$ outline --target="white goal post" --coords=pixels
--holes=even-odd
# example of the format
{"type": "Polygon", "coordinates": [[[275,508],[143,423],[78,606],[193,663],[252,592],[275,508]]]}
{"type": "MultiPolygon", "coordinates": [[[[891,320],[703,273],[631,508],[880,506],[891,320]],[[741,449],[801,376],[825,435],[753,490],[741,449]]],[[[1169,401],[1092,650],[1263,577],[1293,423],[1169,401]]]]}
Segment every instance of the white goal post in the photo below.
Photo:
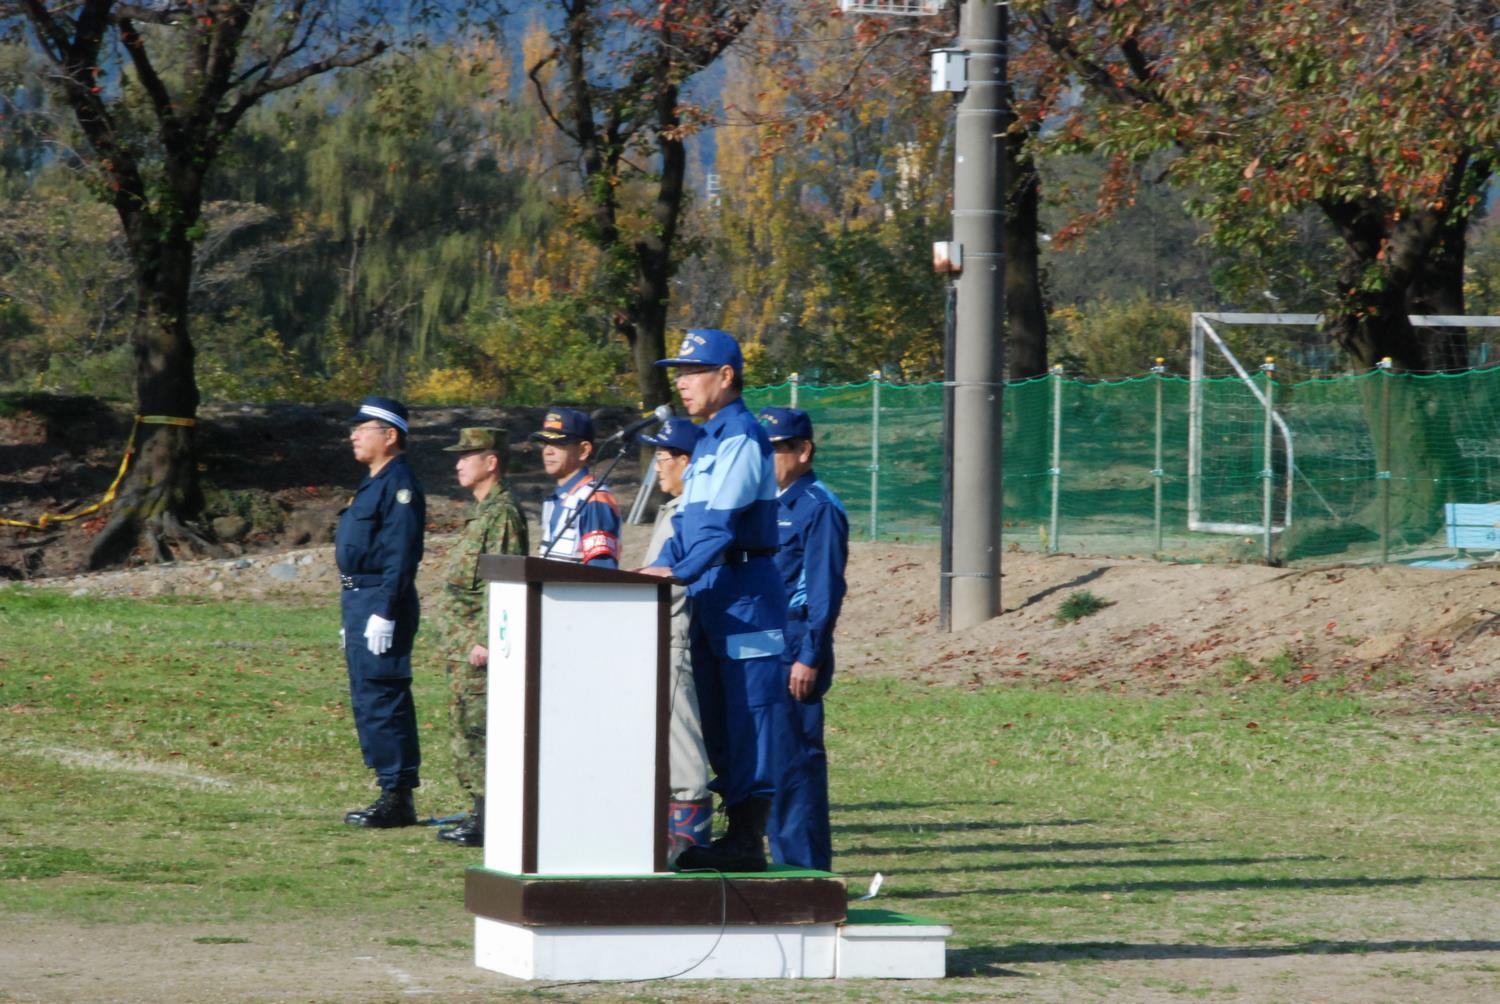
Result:
{"type": "Polygon", "coordinates": [[[939,13],[947,0],[840,0],[840,11],[846,14],[863,14],[879,16],[930,16],[939,13]]]}
{"type": "MultiPolygon", "coordinates": [[[[1272,408],[1271,420],[1284,439],[1283,456],[1288,487],[1279,520],[1253,524],[1222,521],[1206,518],[1203,508],[1204,412],[1203,383],[1206,378],[1205,362],[1209,351],[1216,352],[1224,359],[1262,407],[1266,405],[1265,393],[1216,331],[1214,325],[1255,325],[1321,327],[1323,316],[1319,314],[1196,312],[1191,315],[1191,338],[1188,467],[1188,530],[1197,532],[1245,535],[1283,532],[1293,521],[1291,481],[1300,475],[1296,463],[1294,435],[1283,415],[1272,408]]],[[[1410,315],[1409,319],[1414,327],[1457,327],[1500,328],[1500,316],[1410,315]]]]}

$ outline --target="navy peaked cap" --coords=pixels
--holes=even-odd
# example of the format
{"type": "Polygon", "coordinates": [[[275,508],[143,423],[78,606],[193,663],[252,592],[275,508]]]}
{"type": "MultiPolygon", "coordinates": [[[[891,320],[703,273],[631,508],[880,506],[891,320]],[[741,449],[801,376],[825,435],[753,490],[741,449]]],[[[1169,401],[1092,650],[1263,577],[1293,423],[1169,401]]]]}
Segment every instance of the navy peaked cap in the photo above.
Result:
{"type": "Polygon", "coordinates": [[[542,428],[529,436],[530,440],[548,443],[594,441],[595,437],[593,423],[588,413],[577,409],[562,407],[550,408],[544,419],[542,428]]]}
{"type": "Polygon", "coordinates": [[[357,424],[370,420],[378,420],[396,428],[404,433],[408,433],[408,411],[402,403],[393,399],[375,396],[371,396],[363,399],[353,421],[357,424]]]}
{"type": "Polygon", "coordinates": [[[673,417],[664,421],[655,435],[643,433],[639,437],[640,441],[647,444],[691,453],[702,434],[701,428],[685,418],[673,417]]]}
{"type": "Polygon", "coordinates": [[[813,426],[809,415],[804,410],[782,407],[766,407],[759,412],[758,418],[767,431],[768,437],[772,443],[793,439],[813,440],[813,426]]]}

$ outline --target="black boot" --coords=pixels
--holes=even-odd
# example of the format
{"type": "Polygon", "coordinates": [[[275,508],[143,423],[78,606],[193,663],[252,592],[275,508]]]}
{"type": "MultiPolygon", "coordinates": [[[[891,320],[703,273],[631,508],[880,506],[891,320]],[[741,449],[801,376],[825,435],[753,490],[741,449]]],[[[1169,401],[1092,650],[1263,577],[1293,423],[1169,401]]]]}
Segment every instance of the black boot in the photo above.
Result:
{"type": "Polygon", "coordinates": [[[728,826],[726,833],[706,847],[698,846],[687,848],[677,859],[675,866],[680,872],[704,869],[725,872],[758,872],[766,870],[767,862],[764,847],[764,834],[770,807],[770,799],[750,798],[727,808],[728,826]]]}
{"type": "Polygon", "coordinates": [[[379,798],[367,808],[346,813],[345,824],[369,828],[393,828],[413,825],[417,823],[411,788],[399,788],[390,790],[383,790],[379,798]]]}
{"type": "Polygon", "coordinates": [[[484,796],[475,795],[472,813],[465,820],[452,827],[440,830],[437,834],[437,839],[462,846],[473,847],[482,847],[484,834],[484,796]]]}

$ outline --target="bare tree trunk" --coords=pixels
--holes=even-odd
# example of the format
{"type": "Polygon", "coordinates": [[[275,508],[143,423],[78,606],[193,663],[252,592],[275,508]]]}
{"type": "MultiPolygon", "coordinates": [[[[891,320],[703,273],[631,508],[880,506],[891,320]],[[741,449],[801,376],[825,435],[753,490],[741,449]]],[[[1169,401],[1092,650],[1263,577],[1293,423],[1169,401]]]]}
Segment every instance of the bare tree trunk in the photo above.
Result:
{"type": "MultiPolygon", "coordinates": [[[[649,410],[672,399],[665,372],[654,363],[665,356],[666,328],[671,291],[669,282],[676,269],[673,251],[684,200],[687,159],[685,145],[679,137],[680,121],[677,109],[678,89],[662,80],[656,95],[657,145],[662,159],[652,212],[652,227],[635,245],[636,286],[629,309],[635,333],[631,345],[636,368],[641,407],[649,410]]],[[[668,68],[664,63],[660,69],[664,76],[668,68]]]]}
{"type": "MultiPolygon", "coordinates": [[[[1389,530],[1394,543],[1424,540],[1441,522],[1441,503],[1446,502],[1456,445],[1449,410],[1442,408],[1433,382],[1413,380],[1409,374],[1445,369],[1466,347],[1461,340],[1422,338],[1407,317],[1415,303],[1447,313],[1462,313],[1461,276],[1443,275],[1456,262],[1461,270],[1462,236],[1455,256],[1437,256],[1447,265],[1434,267],[1432,245],[1452,233],[1443,213],[1416,212],[1391,225],[1378,205],[1368,203],[1323,203],[1323,207],[1345,240],[1346,254],[1339,276],[1340,307],[1330,318],[1330,335],[1366,371],[1389,359],[1393,375],[1387,396],[1378,380],[1365,383],[1361,401],[1378,459],[1384,457],[1386,470],[1379,475],[1390,478],[1389,530]]],[[[1385,525],[1385,514],[1376,515],[1373,504],[1357,519],[1376,529],[1385,525]]]]}
{"type": "MultiPolygon", "coordinates": [[[[203,501],[193,449],[193,425],[152,421],[138,427],[135,455],[110,520],[90,549],[89,567],[97,568],[119,563],[138,551],[148,560],[171,560],[182,555],[217,551],[215,547],[186,525],[201,513],[203,501]]],[[[194,372],[194,351],[188,332],[188,299],[193,267],[193,247],[184,235],[149,248],[137,273],[138,307],[133,336],[135,354],[138,415],[195,422],[199,398],[194,372]]]]}
{"type": "Polygon", "coordinates": [[[1027,150],[1028,136],[1023,132],[1014,131],[1008,135],[1005,150],[1009,188],[1006,199],[1004,230],[1006,319],[1008,342],[1008,380],[1017,381],[1045,375],[1048,363],[1048,332],[1039,261],[1039,178],[1036,163],[1027,150]]]}
{"type": "MultiPolygon", "coordinates": [[[[1036,163],[1027,150],[1028,135],[1023,131],[1011,130],[1003,147],[1008,183],[1003,232],[1007,353],[1007,379],[1013,383],[1046,374],[1048,364],[1048,332],[1039,261],[1039,178],[1036,163]]],[[[1041,413],[1012,409],[1013,424],[1006,442],[1006,466],[1015,472],[1034,473],[1045,468],[1050,433],[1041,413]]],[[[1012,477],[1004,480],[1005,510],[1020,517],[1040,512],[1047,479],[1039,477],[1012,477]]]]}
{"type": "MultiPolygon", "coordinates": [[[[1435,253],[1424,258],[1416,269],[1407,293],[1407,313],[1413,315],[1460,315],[1464,313],[1463,275],[1466,253],[1467,220],[1444,222],[1435,253]]],[[[1465,370],[1470,366],[1467,329],[1460,327],[1417,328],[1416,334],[1428,359],[1428,369],[1443,372],[1465,370]]]]}

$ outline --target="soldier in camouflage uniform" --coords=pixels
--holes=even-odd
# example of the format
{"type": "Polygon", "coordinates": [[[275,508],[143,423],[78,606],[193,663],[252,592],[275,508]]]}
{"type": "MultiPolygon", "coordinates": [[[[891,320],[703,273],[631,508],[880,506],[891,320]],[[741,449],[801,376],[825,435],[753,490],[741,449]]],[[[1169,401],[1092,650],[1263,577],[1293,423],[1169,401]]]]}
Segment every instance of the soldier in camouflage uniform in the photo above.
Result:
{"type": "Polygon", "coordinates": [[[459,454],[456,467],[459,484],[473,493],[476,503],[467,516],[463,531],[451,550],[433,627],[447,671],[450,694],[451,741],[458,783],[473,798],[473,813],[459,825],[438,831],[438,839],[465,846],[483,846],[488,637],[485,583],[476,576],[480,554],[526,554],[529,548],[527,525],[521,510],[501,481],[508,438],[503,430],[488,428],[464,428],[456,445],[444,449],[459,454]]]}

